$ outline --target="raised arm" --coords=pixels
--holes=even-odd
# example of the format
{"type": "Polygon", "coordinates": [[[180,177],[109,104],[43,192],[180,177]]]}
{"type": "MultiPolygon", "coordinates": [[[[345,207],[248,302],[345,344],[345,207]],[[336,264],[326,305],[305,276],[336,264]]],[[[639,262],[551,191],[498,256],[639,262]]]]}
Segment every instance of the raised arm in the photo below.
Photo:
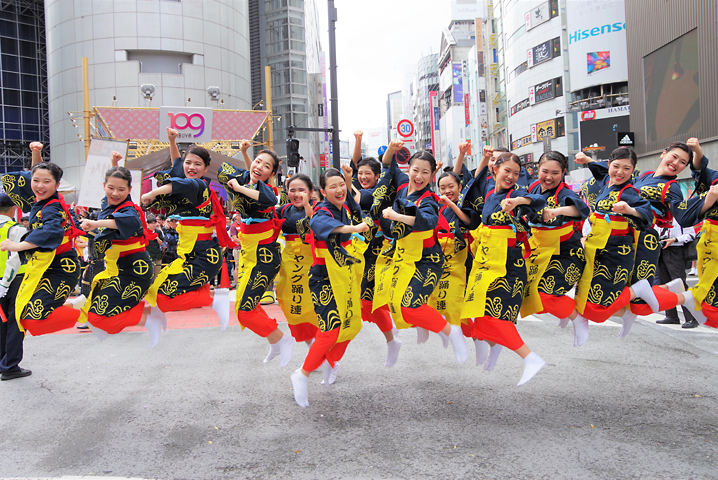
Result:
{"type": "Polygon", "coordinates": [[[482,157],[476,169],[475,175],[477,178],[480,173],[488,164],[494,153],[494,149],[491,145],[486,145],[483,149],[482,157]]]}
{"type": "Polygon", "coordinates": [[[245,165],[246,171],[251,169],[252,160],[247,152],[251,145],[251,141],[245,139],[240,142],[240,149],[245,165]]]}
{"type": "Polygon", "coordinates": [[[456,161],[453,172],[460,176],[462,174],[462,170],[465,156],[471,146],[470,141],[465,141],[460,143],[458,147],[459,149],[459,153],[457,157],[456,161]]]}
{"type": "Polygon", "coordinates": [[[181,157],[179,149],[176,143],[176,139],[178,135],[178,131],[167,126],[167,133],[168,139],[170,146],[170,160],[173,161],[181,157]]]}
{"type": "Polygon", "coordinates": [[[698,139],[694,137],[688,139],[686,143],[693,151],[693,170],[701,170],[701,162],[703,157],[703,153],[698,139]]]}
{"type": "Polygon", "coordinates": [[[382,157],[382,163],[387,166],[391,166],[391,161],[395,153],[402,149],[404,146],[404,142],[397,139],[393,139],[390,143],[386,151],[382,157]]]}
{"type": "Polygon", "coordinates": [[[117,151],[113,151],[112,154],[111,159],[111,163],[112,167],[115,167],[119,166],[119,161],[123,158],[121,154],[117,151]]]}
{"type": "Polygon", "coordinates": [[[361,147],[363,135],[363,131],[359,130],[354,132],[355,140],[354,151],[353,149],[352,163],[356,169],[358,163],[361,159],[361,147]]]}
{"type": "Polygon", "coordinates": [[[31,142],[29,146],[31,150],[32,166],[33,167],[38,164],[43,162],[41,154],[42,150],[44,146],[41,142],[31,142]]]}

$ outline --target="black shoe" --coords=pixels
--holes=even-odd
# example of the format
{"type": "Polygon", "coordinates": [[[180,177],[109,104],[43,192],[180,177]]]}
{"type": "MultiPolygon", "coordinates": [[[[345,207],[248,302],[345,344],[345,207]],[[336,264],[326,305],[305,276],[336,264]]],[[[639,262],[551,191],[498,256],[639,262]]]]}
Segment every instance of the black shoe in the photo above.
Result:
{"type": "Polygon", "coordinates": [[[691,328],[695,328],[699,326],[698,322],[694,319],[693,319],[686,321],[682,326],[682,328],[688,329],[691,328]]]}
{"type": "Polygon", "coordinates": [[[90,326],[85,323],[82,324],[77,326],[76,329],[81,330],[89,330],[90,326]]]}
{"type": "Polygon", "coordinates": [[[667,318],[667,317],[659,321],[658,319],[656,322],[658,324],[664,324],[662,325],[671,324],[680,324],[680,320],[676,318],[677,319],[667,318]]]}
{"type": "Polygon", "coordinates": [[[1,376],[0,375],[0,380],[5,381],[14,379],[28,376],[32,374],[32,371],[28,369],[18,368],[20,369],[7,372],[3,372],[1,376]]]}

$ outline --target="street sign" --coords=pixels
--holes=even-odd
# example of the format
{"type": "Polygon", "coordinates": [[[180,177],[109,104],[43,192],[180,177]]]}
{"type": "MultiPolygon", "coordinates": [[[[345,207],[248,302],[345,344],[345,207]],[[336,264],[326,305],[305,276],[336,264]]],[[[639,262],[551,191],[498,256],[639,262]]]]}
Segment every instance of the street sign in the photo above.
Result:
{"type": "Polygon", "coordinates": [[[414,132],[414,126],[412,122],[406,119],[403,119],[398,122],[397,127],[397,131],[400,136],[405,137],[411,137],[414,132]]]}
{"type": "Polygon", "coordinates": [[[396,160],[399,165],[406,165],[411,155],[410,151],[405,147],[402,148],[402,149],[395,153],[396,160]]]}

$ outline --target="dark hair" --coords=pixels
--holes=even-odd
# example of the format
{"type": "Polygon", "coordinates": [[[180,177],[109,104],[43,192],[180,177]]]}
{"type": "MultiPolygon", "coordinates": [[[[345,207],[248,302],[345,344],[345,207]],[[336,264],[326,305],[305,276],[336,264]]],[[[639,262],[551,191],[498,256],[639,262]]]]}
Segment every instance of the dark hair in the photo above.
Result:
{"type": "Polygon", "coordinates": [[[159,220],[157,221],[161,220],[165,220],[166,218],[166,216],[162,214],[158,214],[157,216],[156,214],[156,218],[159,220]]]}
{"type": "Polygon", "coordinates": [[[314,186],[313,191],[314,192],[315,192],[318,194],[320,201],[323,201],[324,197],[321,192],[321,191],[318,187],[314,186]]]}
{"type": "Polygon", "coordinates": [[[520,158],[515,154],[509,152],[505,152],[500,155],[496,160],[494,167],[499,167],[500,165],[509,161],[514,161],[519,167],[523,167],[520,158]]]}
{"type": "Polygon", "coordinates": [[[272,150],[267,149],[263,149],[258,152],[257,157],[262,154],[267,154],[271,156],[272,157],[274,166],[273,167],[272,174],[275,174],[278,170],[280,162],[278,155],[272,150]]]}
{"type": "Polygon", "coordinates": [[[131,187],[132,181],[132,177],[130,171],[124,167],[116,166],[110,168],[105,174],[105,178],[104,180],[106,183],[109,177],[113,177],[121,179],[127,181],[128,187],[131,187]]]}
{"type": "Polygon", "coordinates": [[[211,157],[209,151],[203,147],[196,145],[191,145],[187,150],[185,154],[185,159],[188,154],[192,154],[197,156],[203,160],[205,167],[209,167],[211,161],[211,157]]]}
{"type": "Polygon", "coordinates": [[[437,181],[437,187],[443,178],[450,177],[457,183],[460,187],[462,183],[460,178],[455,172],[451,171],[446,171],[440,175],[437,181]]]}
{"type": "Polygon", "coordinates": [[[568,161],[567,157],[560,152],[556,151],[548,151],[541,156],[539,160],[539,166],[547,161],[555,161],[559,163],[564,174],[568,169],[568,161]]]}
{"type": "Polygon", "coordinates": [[[304,182],[309,192],[311,192],[314,188],[313,182],[311,180],[307,175],[299,173],[292,176],[288,179],[287,180],[287,191],[289,186],[289,185],[292,181],[296,180],[300,180],[304,182]]]}
{"type": "Polygon", "coordinates": [[[55,164],[50,162],[43,162],[33,166],[31,172],[33,175],[36,171],[41,169],[48,170],[58,184],[62,180],[63,172],[62,168],[55,164]]]}
{"type": "Polygon", "coordinates": [[[494,152],[509,153],[511,151],[504,147],[496,147],[498,148],[494,148],[494,152]]]}
{"type": "Polygon", "coordinates": [[[612,151],[611,155],[608,162],[610,165],[614,160],[623,159],[630,159],[633,167],[635,168],[637,164],[637,156],[634,150],[628,147],[620,147],[612,151]]]}
{"type": "Polygon", "coordinates": [[[365,165],[370,167],[373,172],[377,176],[381,174],[381,164],[375,158],[371,157],[367,157],[360,160],[357,164],[357,169],[365,165]]]}
{"type": "Polygon", "coordinates": [[[338,177],[345,178],[340,171],[334,168],[329,168],[321,173],[319,181],[322,189],[325,189],[327,179],[334,177],[338,177]]]}
{"type": "Polygon", "coordinates": [[[429,151],[423,150],[419,150],[410,157],[408,164],[411,165],[413,161],[417,159],[429,162],[432,168],[432,172],[436,171],[436,161],[433,155],[429,151]]]}
{"type": "Polygon", "coordinates": [[[157,222],[157,219],[155,215],[149,214],[146,217],[146,223],[148,224],[152,223],[157,222]]]}
{"type": "Polygon", "coordinates": [[[694,155],[693,151],[686,143],[682,142],[673,142],[663,151],[667,153],[675,149],[680,149],[687,153],[689,157],[689,165],[693,160],[694,155]]]}

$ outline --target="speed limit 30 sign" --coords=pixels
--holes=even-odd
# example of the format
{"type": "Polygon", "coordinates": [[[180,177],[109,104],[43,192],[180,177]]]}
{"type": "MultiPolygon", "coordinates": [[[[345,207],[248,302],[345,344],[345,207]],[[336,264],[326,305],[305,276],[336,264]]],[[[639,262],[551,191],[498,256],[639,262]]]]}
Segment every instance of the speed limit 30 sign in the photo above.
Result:
{"type": "Polygon", "coordinates": [[[414,132],[414,126],[412,122],[406,119],[398,121],[397,128],[398,134],[403,137],[411,137],[414,132]]]}

